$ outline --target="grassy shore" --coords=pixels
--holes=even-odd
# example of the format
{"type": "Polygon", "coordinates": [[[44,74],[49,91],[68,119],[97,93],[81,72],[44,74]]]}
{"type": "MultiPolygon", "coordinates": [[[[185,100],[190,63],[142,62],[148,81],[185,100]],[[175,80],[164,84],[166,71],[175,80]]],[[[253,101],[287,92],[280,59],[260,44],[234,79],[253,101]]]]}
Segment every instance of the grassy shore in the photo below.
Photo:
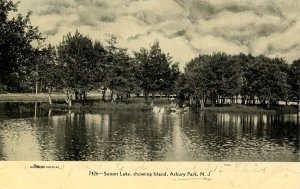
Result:
{"type": "MultiPolygon", "coordinates": [[[[84,103],[73,103],[71,109],[98,110],[128,110],[143,111],[152,110],[152,106],[144,104],[144,98],[139,98],[135,97],[127,99],[123,102],[118,103],[114,103],[104,102],[100,101],[101,97],[100,93],[88,93],[88,101],[84,103]]],[[[52,100],[53,104],[51,105],[48,104],[48,94],[16,93],[9,93],[7,94],[0,94],[0,102],[42,102],[43,108],[50,109],[54,109],[63,110],[68,108],[65,102],[66,94],[62,93],[52,93],[52,100]]],[[[300,111],[296,107],[288,106],[280,106],[268,109],[262,107],[245,105],[230,105],[228,106],[223,106],[207,107],[197,110],[202,111],[225,112],[248,113],[296,113],[300,111]]],[[[165,98],[154,98],[154,104],[167,104],[171,102],[171,101],[165,98]]]]}
{"type": "MultiPolygon", "coordinates": [[[[114,110],[143,111],[147,111],[152,110],[152,106],[144,104],[144,98],[131,98],[124,102],[116,103],[104,102],[100,101],[102,95],[95,93],[91,93],[93,94],[88,94],[88,101],[83,103],[72,102],[73,103],[70,109],[77,110],[114,110]]],[[[0,94],[0,102],[42,102],[41,106],[45,109],[49,109],[64,110],[68,108],[65,102],[66,94],[62,93],[55,93],[51,94],[53,104],[48,104],[48,94],[43,94],[21,93],[12,93],[10,94],[0,94]]],[[[161,100],[157,100],[158,102],[161,100]]]]}
{"type": "Polygon", "coordinates": [[[297,113],[299,110],[297,108],[290,106],[280,106],[269,109],[263,108],[263,107],[244,105],[231,105],[229,106],[221,106],[209,107],[205,107],[201,109],[198,110],[200,111],[204,111],[223,112],[242,113],[297,113]]]}
{"type": "MultiPolygon", "coordinates": [[[[40,93],[36,94],[32,93],[9,93],[7,94],[0,94],[0,102],[48,102],[49,98],[47,93],[40,93]]],[[[66,98],[66,94],[62,93],[51,93],[51,98],[54,103],[56,102],[61,103],[59,102],[64,102],[66,98]]],[[[90,101],[94,101],[101,100],[102,96],[100,93],[88,93],[87,99],[90,101]]],[[[126,103],[144,103],[145,99],[142,97],[133,97],[123,101],[126,103]]],[[[165,103],[169,102],[169,100],[165,98],[155,98],[153,99],[155,103],[165,103]]],[[[107,96],[107,100],[111,97],[107,96]]],[[[151,100],[151,97],[148,99],[151,100]]],[[[73,98],[74,100],[74,95],[73,98]]]]}
{"type": "MultiPolygon", "coordinates": [[[[101,101],[102,96],[98,93],[88,93],[88,101],[81,103],[77,102],[73,102],[73,103],[70,109],[77,110],[121,110],[144,111],[152,110],[152,106],[145,104],[145,99],[141,97],[135,97],[124,100],[124,102],[115,103],[105,102],[101,101]]],[[[64,110],[68,108],[65,102],[66,94],[62,93],[51,93],[52,105],[48,104],[49,97],[47,93],[41,94],[42,93],[37,94],[27,93],[9,93],[7,94],[0,94],[0,102],[29,102],[27,103],[34,102],[41,102],[44,109],[50,109],[64,110]]],[[[170,102],[168,99],[162,98],[154,98],[154,104],[164,104],[170,102]]]]}
{"type": "MultiPolygon", "coordinates": [[[[48,102],[49,98],[47,93],[40,93],[36,94],[30,93],[9,93],[7,94],[0,94],[0,102],[48,102]]],[[[55,102],[64,102],[65,97],[66,99],[66,94],[62,93],[52,93],[51,96],[52,101],[55,102]]],[[[95,94],[91,94],[90,96],[89,94],[89,99],[100,99],[100,95],[95,94]]]]}
{"type": "MultiPolygon", "coordinates": [[[[70,108],[70,109],[77,110],[115,110],[134,111],[147,111],[152,110],[152,106],[148,105],[147,105],[144,103],[128,103],[130,104],[122,103],[109,103],[99,102],[95,102],[93,103],[83,103],[85,104],[79,103],[74,103],[70,108]]],[[[51,104],[44,103],[40,106],[45,109],[61,109],[59,110],[69,109],[66,104],[57,103],[51,104]]]]}

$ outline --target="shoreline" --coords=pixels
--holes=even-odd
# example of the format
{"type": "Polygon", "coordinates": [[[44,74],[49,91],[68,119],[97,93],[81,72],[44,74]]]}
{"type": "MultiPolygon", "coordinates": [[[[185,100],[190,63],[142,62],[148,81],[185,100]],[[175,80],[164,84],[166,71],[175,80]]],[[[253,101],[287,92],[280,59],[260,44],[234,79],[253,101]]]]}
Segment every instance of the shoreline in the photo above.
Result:
{"type": "Polygon", "coordinates": [[[55,103],[50,105],[45,103],[41,104],[41,107],[45,109],[51,109],[70,110],[89,110],[93,111],[100,110],[113,110],[140,111],[150,111],[154,108],[152,106],[144,104],[145,103],[128,103],[130,104],[122,103],[107,103],[103,102],[89,103],[87,102],[86,104],[76,103],[75,103],[70,107],[69,107],[65,104],[61,104],[55,103]]]}
{"type": "Polygon", "coordinates": [[[247,105],[233,104],[235,105],[224,106],[206,107],[205,107],[201,109],[197,109],[196,111],[203,112],[219,112],[238,113],[269,113],[273,114],[278,113],[298,113],[300,110],[293,106],[279,106],[268,109],[265,108],[258,105],[257,106],[253,105],[247,105]]]}
{"type": "MultiPolygon", "coordinates": [[[[148,111],[154,108],[150,105],[145,104],[144,98],[140,97],[133,97],[123,102],[105,102],[101,101],[101,95],[98,93],[88,93],[88,101],[84,102],[77,102],[73,101],[72,107],[68,108],[66,103],[64,102],[65,100],[66,94],[62,93],[55,93],[51,94],[52,102],[51,106],[48,102],[49,98],[47,93],[32,94],[34,93],[8,93],[6,94],[0,94],[0,103],[34,103],[36,102],[41,103],[43,108],[48,109],[52,108],[54,109],[93,110],[119,110],[148,111]]],[[[199,108],[191,109],[192,111],[205,112],[217,112],[240,113],[299,113],[300,109],[297,109],[297,107],[290,105],[289,106],[281,105],[268,109],[258,105],[247,105],[233,104],[231,105],[219,106],[199,108]]],[[[170,101],[164,98],[155,98],[154,100],[155,104],[162,104],[169,105],[170,101]]]]}

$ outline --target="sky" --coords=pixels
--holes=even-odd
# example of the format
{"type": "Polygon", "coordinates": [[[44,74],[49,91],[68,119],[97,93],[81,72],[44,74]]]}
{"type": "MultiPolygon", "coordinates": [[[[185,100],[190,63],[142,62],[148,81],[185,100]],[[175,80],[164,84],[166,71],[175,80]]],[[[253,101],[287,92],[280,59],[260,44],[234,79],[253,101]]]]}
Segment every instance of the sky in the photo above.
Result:
{"type": "Polygon", "coordinates": [[[188,61],[200,54],[211,54],[215,52],[224,52],[229,54],[248,53],[255,55],[262,54],[271,57],[282,57],[289,63],[296,59],[300,58],[300,0],[194,0],[21,0],[18,11],[25,15],[28,10],[32,10],[31,23],[39,28],[42,33],[47,39],[44,43],[58,44],[68,32],[74,33],[77,28],[80,33],[101,41],[105,46],[105,40],[110,33],[118,37],[120,47],[127,48],[129,53],[138,50],[142,47],[149,48],[155,40],[159,40],[161,48],[173,57],[173,62],[179,62],[182,69],[188,61]]]}

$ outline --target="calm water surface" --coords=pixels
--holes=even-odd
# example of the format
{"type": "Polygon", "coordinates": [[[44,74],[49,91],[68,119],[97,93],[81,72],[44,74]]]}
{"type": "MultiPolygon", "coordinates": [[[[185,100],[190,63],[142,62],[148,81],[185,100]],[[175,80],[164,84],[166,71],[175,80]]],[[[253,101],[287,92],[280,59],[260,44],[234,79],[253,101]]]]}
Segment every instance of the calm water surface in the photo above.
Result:
{"type": "Polygon", "coordinates": [[[151,112],[127,111],[70,112],[64,111],[45,111],[36,103],[29,104],[19,103],[0,103],[0,160],[84,160],[99,161],[103,160],[110,161],[299,161],[299,114],[279,114],[275,115],[259,114],[219,113],[206,112],[196,113],[192,112],[166,113],[164,106],[156,107],[151,112]]]}

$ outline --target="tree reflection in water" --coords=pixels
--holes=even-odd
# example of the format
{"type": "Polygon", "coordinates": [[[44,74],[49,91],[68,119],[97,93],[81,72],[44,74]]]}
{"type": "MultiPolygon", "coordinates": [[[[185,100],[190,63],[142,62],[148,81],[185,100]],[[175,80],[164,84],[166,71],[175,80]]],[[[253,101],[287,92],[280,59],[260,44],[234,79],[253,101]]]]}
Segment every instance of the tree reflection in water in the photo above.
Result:
{"type": "Polygon", "coordinates": [[[245,114],[237,113],[189,112],[167,113],[163,107],[154,107],[153,112],[104,111],[93,112],[77,111],[59,111],[55,110],[45,111],[41,108],[39,103],[27,104],[15,103],[16,104],[0,104],[1,111],[0,120],[1,125],[0,130],[0,159],[5,160],[84,160],[99,161],[103,160],[110,161],[299,161],[298,155],[299,151],[299,114],[245,114]]]}

